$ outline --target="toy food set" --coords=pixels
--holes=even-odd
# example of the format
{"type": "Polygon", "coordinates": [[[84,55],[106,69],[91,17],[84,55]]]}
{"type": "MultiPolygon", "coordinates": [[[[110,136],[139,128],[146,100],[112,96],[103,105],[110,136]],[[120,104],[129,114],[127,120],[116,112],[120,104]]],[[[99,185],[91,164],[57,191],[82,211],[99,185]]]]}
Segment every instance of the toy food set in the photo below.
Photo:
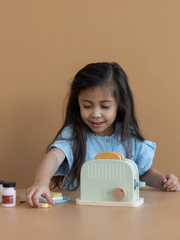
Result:
{"type": "Polygon", "coordinates": [[[81,171],[81,193],[80,198],[76,199],[76,204],[85,205],[115,206],[130,207],[138,207],[144,203],[144,199],[139,197],[139,187],[145,187],[145,182],[139,182],[139,175],[137,166],[133,160],[127,159],[123,159],[122,155],[116,152],[108,151],[109,152],[104,152],[97,155],[94,160],[88,161],[83,164],[81,171]]]}
{"type": "MultiPolygon", "coordinates": [[[[64,203],[72,200],[71,199],[71,198],[67,196],[63,196],[62,193],[52,192],[51,191],[51,196],[53,201],[55,204],[60,203],[64,203]]],[[[41,196],[39,199],[40,205],[40,207],[45,208],[53,206],[51,205],[50,205],[46,199],[41,196]]],[[[26,194],[21,194],[21,198],[26,197],[26,194]]],[[[26,201],[20,201],[22,203],[26,201]]]]}
{"type": "MultiPolygon", "coordinates": [[[[53,203],[58,203],[59,199],[60,201],[64,199],[63,198],[62,193],[51,192],[51,196],[53,201],[55,202],[53,203]]],[[[47,200],[41,196],[39,199],[39,202],[43,202],[47,203],[47,200]]]]}
{"type": "MultiPolygon", "coordinates": [[[[51,192],[51,196],[53,201],[57,203],[58,201],[63,199],[62,193],[51,192]]],[[[42,197],[39,198],[40,206],[42,208],[47,208],[52,207],[52,205],[48,203],[46,199],[42,197]]]]}

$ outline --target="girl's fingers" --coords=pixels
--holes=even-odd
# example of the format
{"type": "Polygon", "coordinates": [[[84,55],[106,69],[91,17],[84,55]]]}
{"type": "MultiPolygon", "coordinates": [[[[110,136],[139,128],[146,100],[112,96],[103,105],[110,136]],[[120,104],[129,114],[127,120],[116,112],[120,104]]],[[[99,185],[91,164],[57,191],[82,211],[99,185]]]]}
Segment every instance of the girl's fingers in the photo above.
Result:
{"type": "Polygon", "coordinates": [[[172,187],[167,189],[167,191],[172,191],[170,192],[177,191],[177,185],[176,185],[172,187]]]}
{"type": "Polygon", "coordinates": [[[55,205],[52,199],[50,192],[46,192],[44,193],[41,191],[35,190],[37,191],[32,191],[28,192],[27,190],[26,199],[27,205],[28,203],[31,207],[35,207],[39,208],[40,207],[39,198],[41,196],[42,196],[50,203],[48,204],[55,205]]]}
{"type": "Polygon", "coordinates": [[[173,174],[172,177],[168,179],[168,180],[165,184],[165,189],[166,187],[167,191],[177,191],[179,188],[179,183],[177,177],[176,178],[173,174]]]}
{"type": "Polygon", "coordinates": [[[33,205],[33,206],[39,208],[40,207],[39,198],[41,195],[41,193],[37,192],[33,195],[32,199],[33,205]]]}
{"type": "Polygon", "coordinates": [[[167,185],[166,183],[165,186],[166,184],[166,189],[170,189],[175,186],[177,187],[177,186],[176,182],[172,181],[171,180],[170,184],[167,185]]]}
{"type": "Polygon", "coordinates": [[[41,197],[42,192],[37,190],[28,190],[26,194],[26,200],[27,204],[28,204],[32,207],[40,207],[39,200],[40,195],[41,197]]]}
{"type": "Polygon", "coordinates": [[[168,181],[167,180],[165,176],[162,180],[162,184],[164,184],[168,181]]]}
{"type": "Polygon", "coordinates": [[[173,181],[172,179],[171,179],[172,178],[168,179],[166,183],[165,184],[167,188],[173,181]]]}
{"type": "Polygon", "coordinates": [[[166,189],[168,191],[180,191],[180,187],[179,185],[178,178],[173,174],[169,174],[165,176],[162,180],[162,184],[165,190],[166,189]]]}
{"type": "Polygon", "coordinates": [[[177,177],[174,176],[174,174],[168,174],[170,175],[166,175],[167,181],[165,184],[166,188],[170,188],[168,187],[172,186],[172,184],[175,185],[178,183],[177,177]]]}
{"type": "Polygon", "coordinates": [[[46,194],[45,193],[45,197],[49,204],[50,204],[54,206],[55,204],[52,199],[50,192],[46,194]]]}
{"type": "Polygon", "coordinates": [[[33,192],[29,192],[31,193],[26,193],[26,203],[30,205],[32,207],[34,207],[33,201],[32,200],[33,192]]]}

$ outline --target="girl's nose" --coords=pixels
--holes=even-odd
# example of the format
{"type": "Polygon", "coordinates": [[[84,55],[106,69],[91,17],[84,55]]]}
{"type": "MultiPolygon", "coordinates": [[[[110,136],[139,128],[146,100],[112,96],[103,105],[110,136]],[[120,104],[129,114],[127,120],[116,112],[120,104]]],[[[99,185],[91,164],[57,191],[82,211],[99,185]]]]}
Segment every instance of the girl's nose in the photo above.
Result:
{"type": "Polygon", "coordinates": [[[94,109],[92,113],[92,117],[95,118],[100,118],[101,117],[101,113],[100,109],[94,109]]]}

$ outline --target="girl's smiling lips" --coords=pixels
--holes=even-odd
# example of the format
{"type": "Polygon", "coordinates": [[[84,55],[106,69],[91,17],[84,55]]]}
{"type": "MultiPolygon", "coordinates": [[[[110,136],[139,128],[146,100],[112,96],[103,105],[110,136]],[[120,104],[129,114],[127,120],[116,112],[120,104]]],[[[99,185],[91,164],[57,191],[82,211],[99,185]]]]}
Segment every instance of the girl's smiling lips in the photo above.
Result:
{"type": "Polygon", "coordinates": [[[91,122],[91,124],[95,127],[99,127],[105,122],[91,122]]]}

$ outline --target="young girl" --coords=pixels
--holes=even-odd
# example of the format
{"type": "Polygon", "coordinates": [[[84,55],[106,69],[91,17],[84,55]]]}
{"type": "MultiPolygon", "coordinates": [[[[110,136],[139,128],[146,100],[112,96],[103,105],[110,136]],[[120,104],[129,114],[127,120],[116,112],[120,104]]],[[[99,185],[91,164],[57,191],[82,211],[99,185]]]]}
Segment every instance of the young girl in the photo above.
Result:
{"type": "Polygon", "coordinates": [[[106,151],[115,151],[120,153],[125,157],[134,160],[138,168],[141,181],[145,181],[148,186],[159,188],[163,188],[167,191],[175,191],[180,190],[178,179],[171,173],[165,176],[151,167],[154,154],[156,148],[156,144],[152,142],[144,140],[140,132],[135,115],[133,98],[131,90],[128,83],[126,74],[118,64],[114,62],[112,63],[105,62],[90,64],[86,66],[76,74],[71,86],[64,124],[56,136],[53,142],[49,146],[46,154],[38,168],[34,183],[27,191],[27,196],[26,200],[29,205],[33,207],[39,207],[39,196],[45,197],[50,204],[54,205],[50,194],[49,185],[51,179],[54,174],[53,181],[55,187],[59,186],[63,189],[76,189],[80,187],[80,174],[81,168],[84,162],[93,159],[98,153],[106,151]],[[63,182],[61,179],[67,176],[63,182]]]}

